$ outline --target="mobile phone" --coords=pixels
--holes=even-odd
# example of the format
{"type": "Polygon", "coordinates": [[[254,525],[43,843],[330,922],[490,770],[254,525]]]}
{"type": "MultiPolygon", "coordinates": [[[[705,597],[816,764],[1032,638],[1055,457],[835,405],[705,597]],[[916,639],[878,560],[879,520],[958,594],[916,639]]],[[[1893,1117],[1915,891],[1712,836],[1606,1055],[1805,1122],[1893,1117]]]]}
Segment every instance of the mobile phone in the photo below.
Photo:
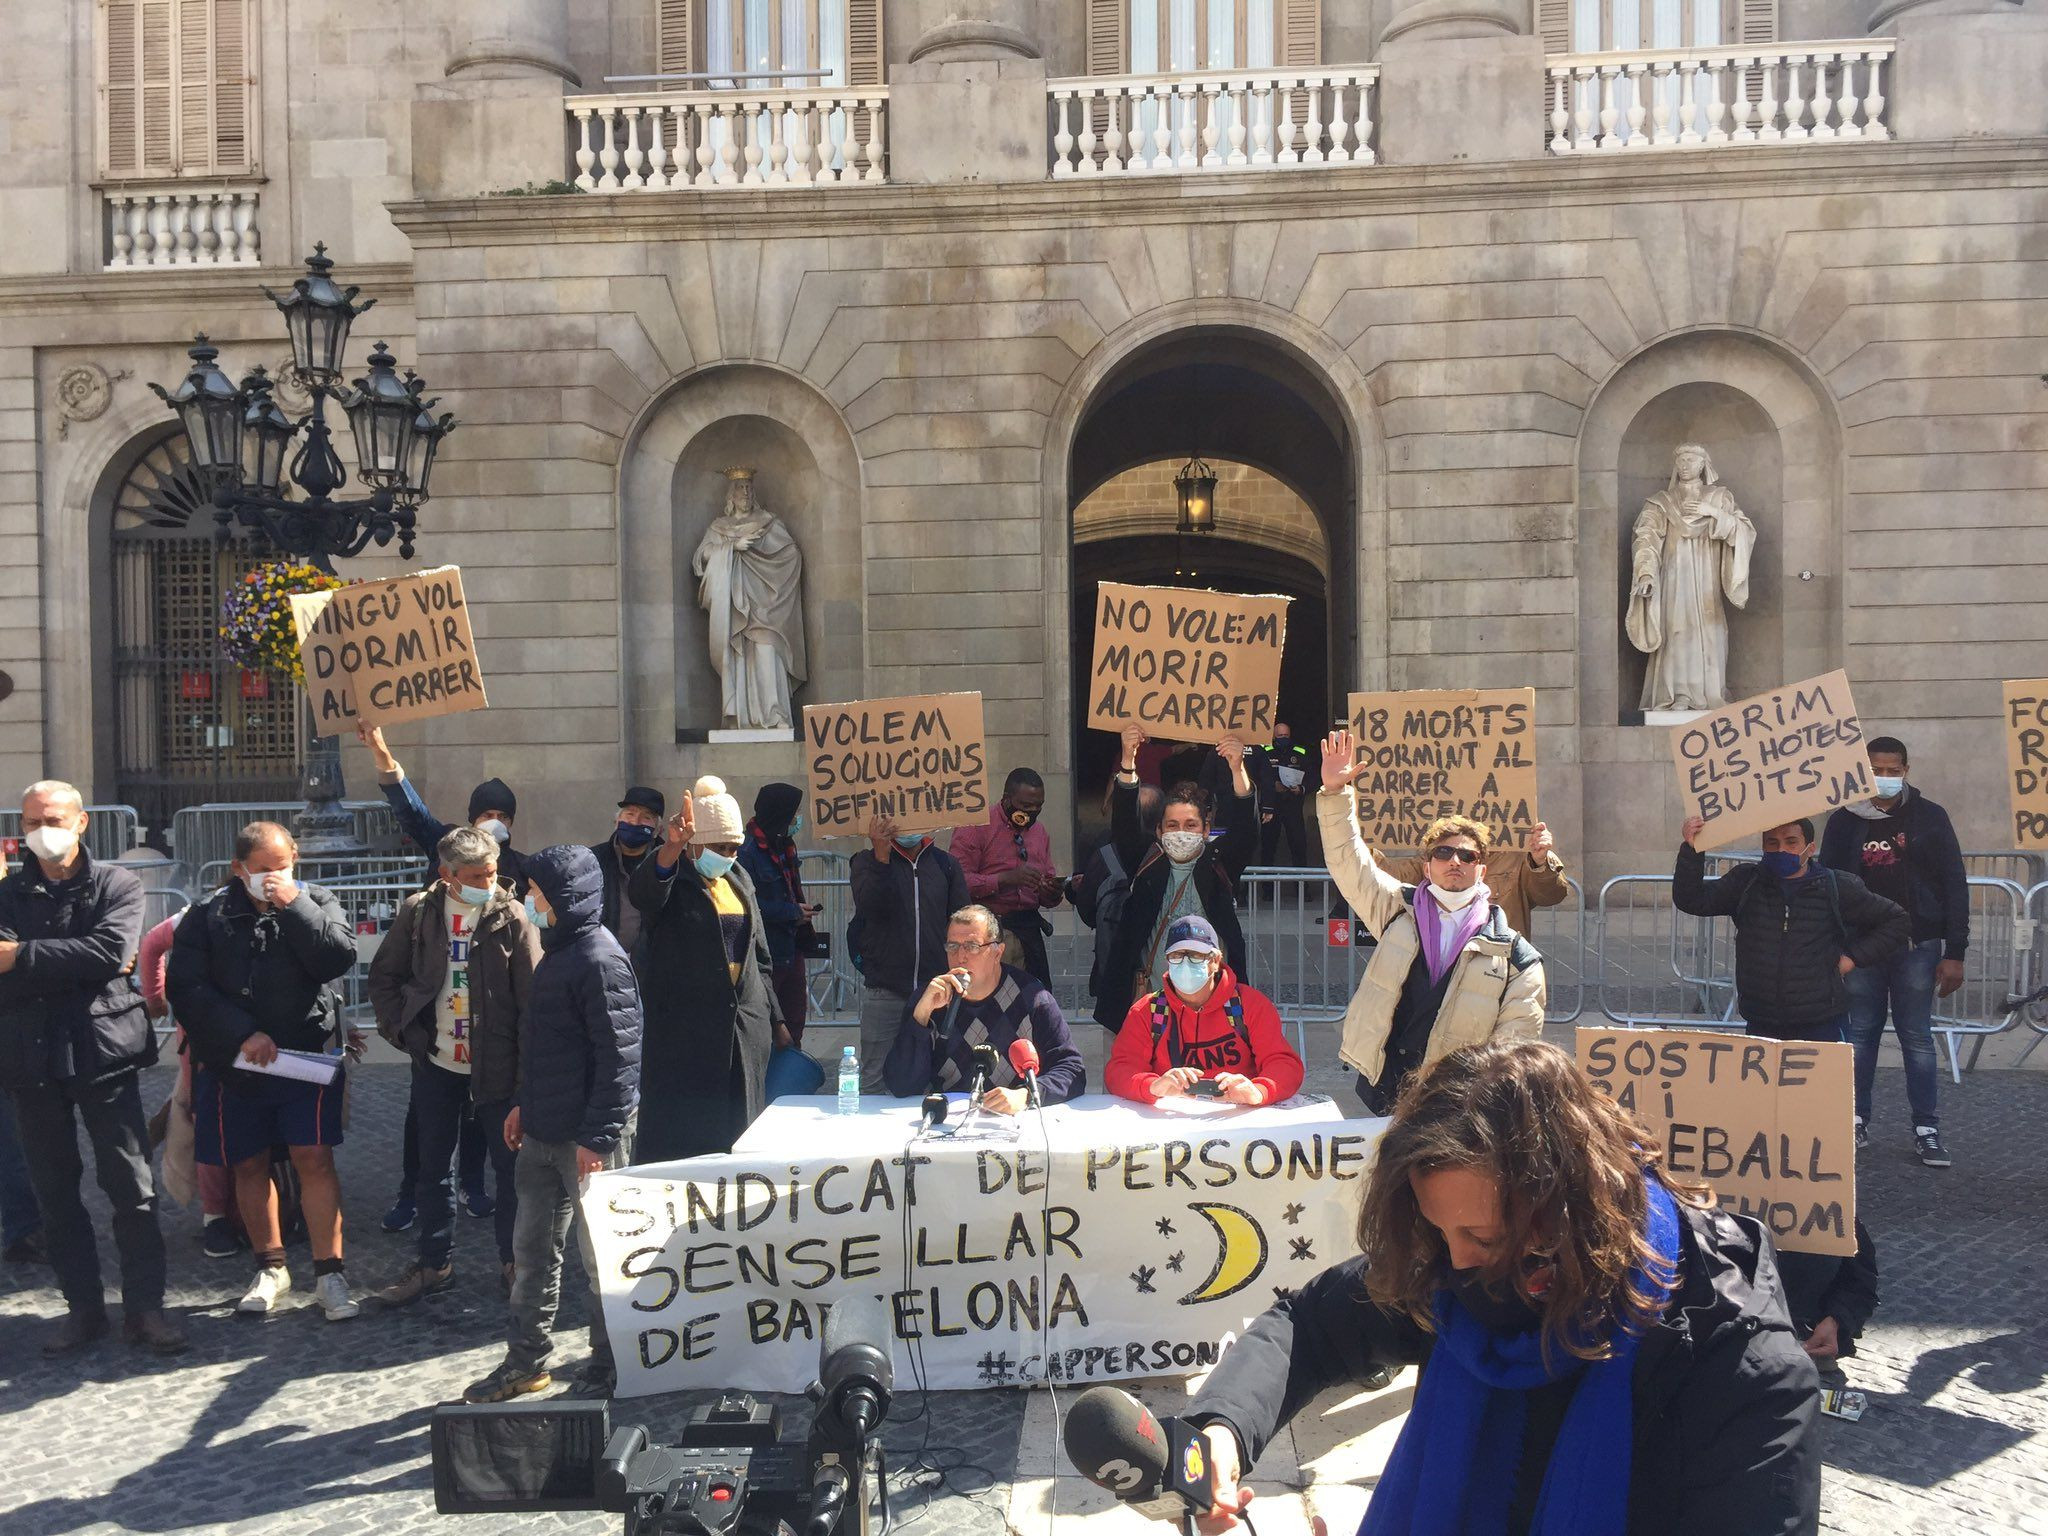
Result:
{"type": "Polygon", "coordinates": [[[1191,1085],[1187,1091],[1189,1096],[1214,1099],[1222,1097],[1222,1090],[1216,1080],[1204,1078],[1191,1085]]]}

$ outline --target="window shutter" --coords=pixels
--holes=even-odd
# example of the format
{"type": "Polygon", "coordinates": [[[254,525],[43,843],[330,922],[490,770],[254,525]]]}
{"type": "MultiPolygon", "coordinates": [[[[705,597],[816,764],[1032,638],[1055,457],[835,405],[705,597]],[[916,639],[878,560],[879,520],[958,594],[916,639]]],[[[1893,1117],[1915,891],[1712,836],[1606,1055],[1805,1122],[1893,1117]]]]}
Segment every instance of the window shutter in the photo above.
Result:
{"type": "MultiPolygon", "coordinates": [[[[656,72],[666,74],[687,74],[697,72],[697,43],[695,5],[694,0],[659,0],[657,13],[656,72]]],[[[693,81],[687,88],[674,83],[664,83],[659,89],[696,88],[693,81]]]]}
{"type": "Polygon", "coordinates": [[[1571,0],[1534,0],[1536,34],[1540,37],[1546,57],[1572,53],[1571,0]]]}
{"type": "Polygon", "coordinates": [[[1778,29],[1777,0],[1736,0],[1739,10],[1736,39],[1743,47],[1759,47],[1776,42],[1778,29]]]}
{"type": "Polygon", "coordinates": [[[139,16],[139,39],[137,85],[139,102],[138,131],[140,153],[133,169],[142,173],[171,173],[176,167],[174,128],[176,101],[173,0],[135,0],[139,16]]]}
{"type": "Polygon", "coordinates": [[[1311,68],[1321,65],[1322,0],[1282,0],[1280,51],[1277,56],[1281,65],[1290,68],[1311,68]]]}
{"type": "Polygon", "coordinates": [[[250,0],[213,0],[213,112],[211,143],[213,168],[220,170],[250,170],[255,164],[252,113],[253,6],[250,0]]]}
{"type": "Polygon", "coordinates": [[[1128,7],[1131,0],[1087,0],[1087,71],[1091,76],[1120,75],[1129,72],[1128,7]]]}
{"type": "Polygon", "coordinates": [[[102,174],[127,175],[140,169],[138,72],[139,68],[139,6],[136,0],[106,0],[102,38],[101,87],[103,145],[102,174]]]}
{"type": "Polygon", "coordinates": [[[211,169],[213,140],[213,55],[212,0],[177,0],[176,51],[176,82],[178,130],[176,164],[179,169],[197,171],[211,169]]]}
{"type": "MultiPolygon", "coordinates": [[[[847,40],[846,57],[847,84],[855,89],[879,86],[884,83],[884,35],[883,0],[847,0],[846,11],[847,40]]],[[[855,144],[865,146],[874,135],[873,114],[864,108],[849,115],[845,174],[848,180],[855,179],[855,144]]],[[[880,173],[882,166],[870,166],[863,174],[880,173]]]]}

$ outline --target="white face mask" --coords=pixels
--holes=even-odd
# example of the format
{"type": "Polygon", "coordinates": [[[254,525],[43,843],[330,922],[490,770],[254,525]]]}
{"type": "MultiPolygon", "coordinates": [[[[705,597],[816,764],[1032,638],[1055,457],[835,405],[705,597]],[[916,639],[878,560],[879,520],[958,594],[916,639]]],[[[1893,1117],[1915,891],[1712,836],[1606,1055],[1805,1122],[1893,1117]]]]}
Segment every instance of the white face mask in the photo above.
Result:
{"type": "Polygon", "coordinates": [[[79,844],[79,834],[72,830],[45,825],[30,831],[24,840],[28,848],[39,858],[54,864],[67,864],[79,844]]]}
{"type": "Polygon", "coordinates": [[[488,834],[501,844],[508,843],[510,835],[510,828],[504,821],[494,818],[489,818],[476,824],[477,829],[488,834]]]}
{"type": "Polygon", "coordinates": [[[1462,891],[1447,891],[1432,882],[1426,887],[1431,896],[1443,908],[1454,911],[1462,910],[1480,897],[1484,890],[1483,884],[1477,882],[1462,891]]]}
{"type": "Polygon", "coordinates": [[[1160,839],[1163,849],[1173,862],[1183,864],[1191,862],[1199,857],[1206,845],[1206,839],[1201,832],[1182,830],[1163,832],[1160,839]]]}
{"type": "Polygon", "coordinates": [[[260,903],[267,899],[265,894],[267,882],[275,875],[290,880],[292,871],[288,867],[280,871],[250,871],[243,876],[243,883],[252,899],[260,903]]]}

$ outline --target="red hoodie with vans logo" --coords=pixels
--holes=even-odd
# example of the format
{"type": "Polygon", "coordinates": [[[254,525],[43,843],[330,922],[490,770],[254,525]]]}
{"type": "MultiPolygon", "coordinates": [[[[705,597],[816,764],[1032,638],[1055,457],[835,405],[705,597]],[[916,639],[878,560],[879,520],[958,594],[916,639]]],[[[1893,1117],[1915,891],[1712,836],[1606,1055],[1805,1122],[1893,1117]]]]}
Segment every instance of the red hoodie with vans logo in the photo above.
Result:
{"type": "Polygon", "coordinates": [[[1249,1078],[1264,1090],[1266,1103],[1276,1103],[1299,1092],[1304,1078],[1304,1064],[1286,1038],[1276,1007],[1263,993],[1242,985],[1226,965],[1211,996],[1199,1011],[1190,1008],[1170,987],[1163,990],[1167,1025],[1154,1040],[1152,996],[1141,997],[1132,1007],[1119,1032],[1106,1069],[1106,1084],[1114,1095],[1145,1103],[1153,1102],[1152,1084],[1169,1070],[1181,1066],[1197,1068],[1210,1080],[1232,1072],[1249,1078]],[[1237,1031],[1229,1016],[1229,1001],[1241,999],[1243,1032],[1237,1031]]]}

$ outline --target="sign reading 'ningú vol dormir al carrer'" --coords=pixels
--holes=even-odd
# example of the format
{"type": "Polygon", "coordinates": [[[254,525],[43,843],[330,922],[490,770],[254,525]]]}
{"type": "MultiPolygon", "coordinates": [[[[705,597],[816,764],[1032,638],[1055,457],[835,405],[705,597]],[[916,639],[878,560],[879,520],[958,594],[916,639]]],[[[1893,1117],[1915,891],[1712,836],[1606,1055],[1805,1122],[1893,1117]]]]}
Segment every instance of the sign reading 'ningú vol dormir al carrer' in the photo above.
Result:
{"type": "Polygon", "coordinates": [[[293,595],[290,601],[316,727],[323,735],[361,722],[380,726],[485,708],[487,703],[459,567],[447,566],[383,579],[351,583],[331,591],[293,595]]]}

